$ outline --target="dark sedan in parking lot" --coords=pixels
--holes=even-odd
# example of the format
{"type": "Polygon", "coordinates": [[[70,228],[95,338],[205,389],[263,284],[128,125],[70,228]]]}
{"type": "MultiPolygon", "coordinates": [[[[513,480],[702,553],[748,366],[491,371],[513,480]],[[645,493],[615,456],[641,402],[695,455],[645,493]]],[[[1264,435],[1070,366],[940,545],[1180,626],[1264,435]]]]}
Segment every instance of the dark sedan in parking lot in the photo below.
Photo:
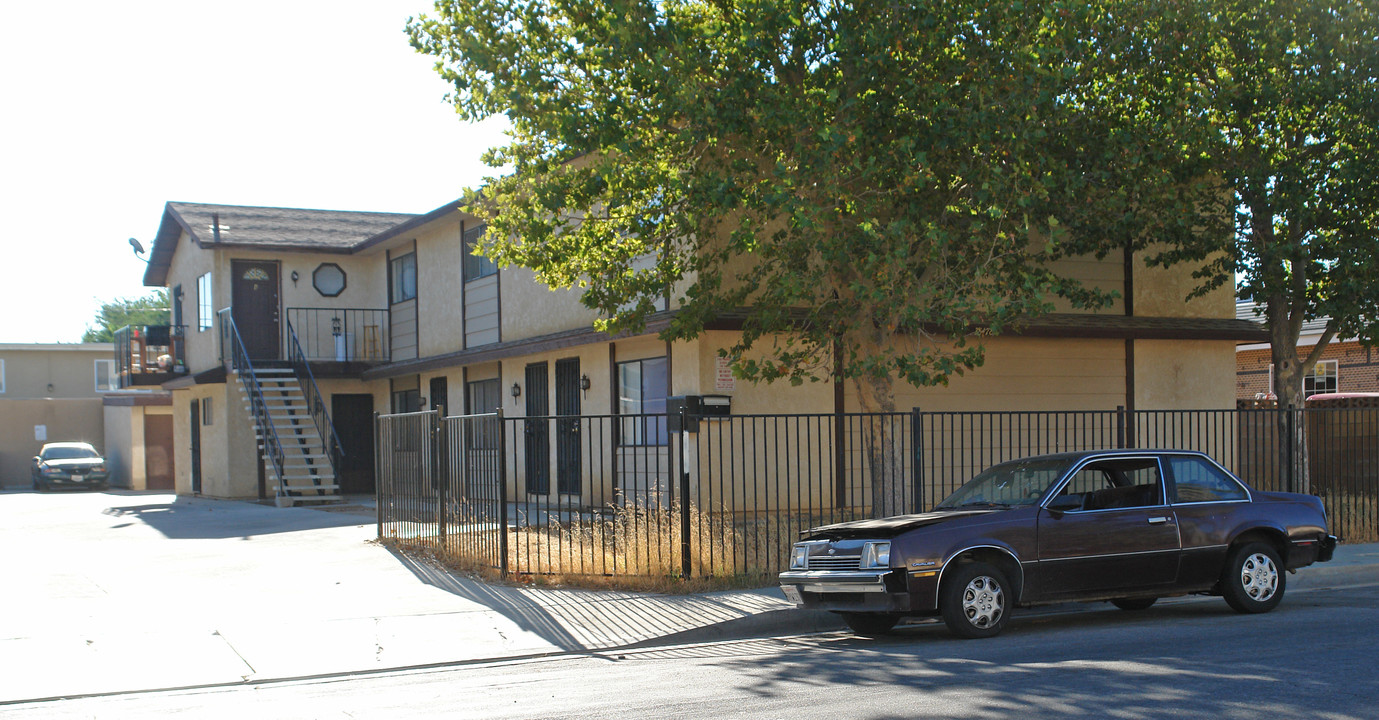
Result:
{"type": "Polygon", "coordinates": [[[902,616],[941,616],[953,634],[971,639],[999,634],[1015,607],[1071,601],[1108,601],[1125,610],[1146,609],[1160,597],[1198,593],[1219,595],[1239,613],[1271,611],[1283,599],[1287,572],[1331,558],[1337,539],[1329,534],[1322,502],[1314,496],[1253,490],[1211,458],[1198,452],[1120,450],[1049,455],[1006,462],[986,470],[927,513],[835,524],[808,530],[793,548],[788,569],[778,577],[785,596],[799,607],[838,611],[853,630],[865,636],[889,632],[902,616]]]}
{"type": "Polygon", "coordinates": [[[44,491],[59,488],[79,488],[102,489],[108,486],[109,474],[105,460],[93,446],[84,442],[56,442],[43,445],[38,455],[33,458],[31,472],[34,491],[44,491]]]}

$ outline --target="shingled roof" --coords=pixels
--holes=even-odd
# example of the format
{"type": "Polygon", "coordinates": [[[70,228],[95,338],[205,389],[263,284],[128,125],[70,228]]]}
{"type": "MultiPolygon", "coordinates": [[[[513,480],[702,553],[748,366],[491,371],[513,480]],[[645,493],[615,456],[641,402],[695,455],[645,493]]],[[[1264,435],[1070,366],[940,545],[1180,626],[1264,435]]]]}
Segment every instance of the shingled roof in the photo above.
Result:
{"type": "Polygon", "coordinates": [[[144,286],[161,286],[165,284],[169,265],[178,240],[184,231],[192,241],[203,248],[217,246],[296,252],[348,253],[365,240],[415,218],[412,214],[239,206],[178,202],[168,202],[150,253],[150,261],[144,277],[144,286]]]}

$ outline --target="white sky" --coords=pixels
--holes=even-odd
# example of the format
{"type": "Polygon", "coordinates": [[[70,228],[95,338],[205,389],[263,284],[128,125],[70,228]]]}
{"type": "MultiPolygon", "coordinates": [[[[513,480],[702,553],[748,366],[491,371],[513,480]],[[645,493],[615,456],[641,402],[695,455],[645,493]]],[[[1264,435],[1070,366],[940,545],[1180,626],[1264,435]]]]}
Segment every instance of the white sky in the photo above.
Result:
{"type": "Polygon", "coordinates": [[[466,126],[442,100],[448,86],[433,71],[431,58],[414,53],[403,31],[407,17],[431,9],[429,0],[234,0],[135,0],[120,2],[78,0],[60,3],[6,2],[0,9],[0,297],[0,342],[77,342],[105,299],[142,296],[144,266],[128,245],[130,236],[150,247],[166,201],[422,213],[446,204],[489,173],[477,158],[484,149],[502,141],[501,120],[466,126]]]}

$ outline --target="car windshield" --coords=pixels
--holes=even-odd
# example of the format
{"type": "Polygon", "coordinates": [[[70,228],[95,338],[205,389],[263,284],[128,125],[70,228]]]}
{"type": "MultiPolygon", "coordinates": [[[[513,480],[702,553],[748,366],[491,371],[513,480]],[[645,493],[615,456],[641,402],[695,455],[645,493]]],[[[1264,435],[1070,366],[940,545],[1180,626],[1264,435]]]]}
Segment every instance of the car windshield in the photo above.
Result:
{"type": "Polygon", "coordinates": [[[101,457],[91,448],[76,446],[62,446],[58,447],[45,448],[41,454],[42,459],[47,460],[59,460],[72,459],[95,458],[101,457]]]}
{"type": "Polygon", "coordinates": [[[950,509],[968,507],[1005,507],[1036,504],[1053,483],[1057,481],[1069,467],[1069,461],[1065,459],[1032,459],[999,464],[983,472],[965,484],[946,499],[937,505],[935,509],[950,509]]]}

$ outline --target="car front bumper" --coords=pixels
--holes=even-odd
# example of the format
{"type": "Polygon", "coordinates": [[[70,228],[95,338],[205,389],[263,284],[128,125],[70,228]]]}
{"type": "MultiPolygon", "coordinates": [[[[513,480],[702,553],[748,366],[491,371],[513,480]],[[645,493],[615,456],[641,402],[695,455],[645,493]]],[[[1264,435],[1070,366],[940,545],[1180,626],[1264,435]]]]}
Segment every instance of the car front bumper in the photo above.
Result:
{"type": "Polygon", "coordinates": [[[779,582],[786,599],[802,609],[814,609],[851,612],[918,612],[932,608],[917,607],[913,599],[933,596],[932,590],[916,586],[914,579],[908,582],[902,569],[863,571],[789,571],[779,574],[779,582]]]}
{"type": "Polygon", "coordinates": [[[94,488],[108,485],[108,473],[88,473],[84,474],[42,475],[42,482],[52,488],[94,488]]]}

